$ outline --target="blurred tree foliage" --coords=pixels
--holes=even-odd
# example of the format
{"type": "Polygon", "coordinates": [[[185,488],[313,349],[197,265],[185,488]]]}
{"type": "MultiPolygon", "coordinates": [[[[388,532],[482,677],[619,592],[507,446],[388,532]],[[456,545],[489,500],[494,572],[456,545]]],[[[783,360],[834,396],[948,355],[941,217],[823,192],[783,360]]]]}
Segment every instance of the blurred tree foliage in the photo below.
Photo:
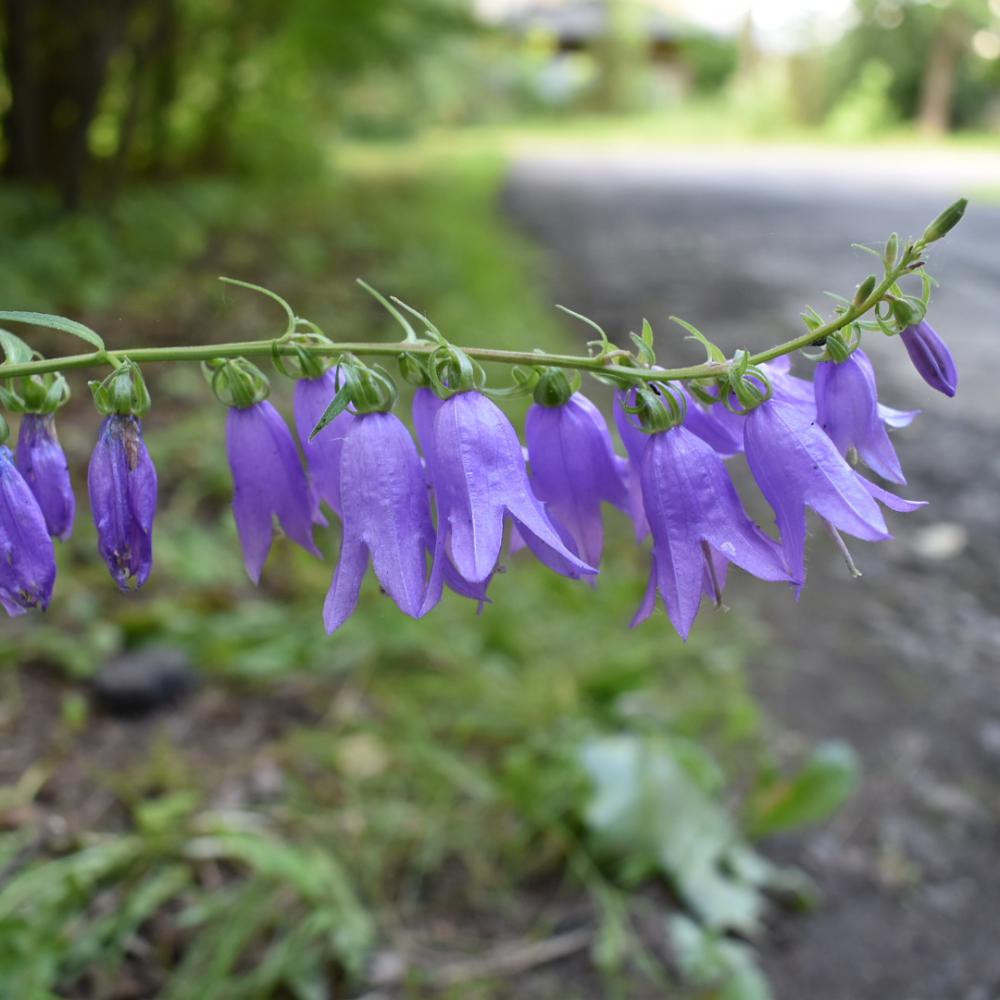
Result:
{"type": "Polygon", "coordinates": [[[116,0],[82,4],[75,0],[1,0],[0,11],[2,42],[0,109],[3,114],[3,174],[9,179],[56,188],[65,206],[74,209],[90,198],[113,196],[129,176],[238,168],[289,175],[315,159],[321,150],[315,136],[327,132],[341,112],[340,88],[374,67],[390,65],[397,71],[445,38],[472,26],[466,0],[251,0],[116,0]]]}
{"type": "Polygon", "coordinates": [[[978,30],[1000,32],[1000,7],[985,0],[937,0],[933,3],[916,0],[855,0],[857,22],[831,53],[827,82],[832,104],[856,85],[866,66],[877,63],[887,65],[891,72],[887,95],[903,119],[916,121],[924,129],[933,133],[975,124],[988,112],[1000,89],[1000,60],[981,58],[971,52],[972,39],[978,30]]]}

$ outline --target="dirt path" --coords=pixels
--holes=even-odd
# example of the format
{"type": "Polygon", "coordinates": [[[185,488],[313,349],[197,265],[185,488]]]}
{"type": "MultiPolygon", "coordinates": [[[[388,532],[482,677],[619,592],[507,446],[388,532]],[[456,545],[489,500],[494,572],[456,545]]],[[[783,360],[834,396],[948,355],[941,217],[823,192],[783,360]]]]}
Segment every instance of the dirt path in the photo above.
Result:
{"type": "MultiPolygon", "coordinates": [[[[974,204],[963,224],[932,257],[932,272],[943,282],[931,318],[953,347],[962,377],[959,399],[947,401],[918,382],[898,342],[872,342],[883,399],[896,406],[924,408],[923,418],[896,439],[909,480],[908,496],[930,500],[930,508],[893,522],[899,539],[881,546],[852,546],[866,578],[852,583],[825,538],[814,538],[808,586],[797,608],[781,591],[756,584],[734,587],[731,603],[764,621],[774,637],[770,654],[753,668],[757,687],[783,740],[849,739],[865,766],[865,786],[835,823],[774,846],[771,851],[808,869],[826,891],[826,902],[815,914],[778,919],[764,953],[780,1000],[996,1000],[1000,997],[1000,420],[993,374],[1000,365],[1000,208],[974,204]]],[[[979,161],[913,157],[781,156],[721,151],[708,155],[564,152],[523,156],[513,170],[504,201],[512,218],[548,252],[554,299],[588,314],[619,335],[648,316],[660,336],[661,358],[698,360],[665,320],[670,313],[683,315],[728,348],[763,345],[797,332],[796,317],[806,303],[824,309],[823,289],[848,292],[870,266],[851,243],[882,241],[892,230],[915,235],[940,208],[984,179],[979,161]]]]}

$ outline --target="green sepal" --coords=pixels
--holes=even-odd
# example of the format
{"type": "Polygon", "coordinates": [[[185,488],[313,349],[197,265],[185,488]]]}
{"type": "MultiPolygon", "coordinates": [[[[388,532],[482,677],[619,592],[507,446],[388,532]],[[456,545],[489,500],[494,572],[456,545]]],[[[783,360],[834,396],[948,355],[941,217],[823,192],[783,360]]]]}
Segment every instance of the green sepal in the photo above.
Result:
{"type": "Polygon", "coordinates": [[[242,357],[231,359],[214,359],[202,363],[202,370],[217,400],[228,408],[247,409],[263,401],[270,394],[270,383],[266,376],[258,367],[242,357]]]}
{"type": "Polygon", "coordinates": [[[90,381],[88,384],[98,411],[105,416],[114,414],[143,417],[148,413],[151,406],[151,399],[144,379],[138,366],[126,357],[117,368],[101,381],[90,381]]]}
{"type": "Polygon", "coordinates": [[[549,408],[557,408],[566,404],[579,386],[574,386],[572,379],[568,377],[563,369],[556,367],[549,367],[541,370],[537,383],[534,388],[533,397],[536,404],[549,408]]]}

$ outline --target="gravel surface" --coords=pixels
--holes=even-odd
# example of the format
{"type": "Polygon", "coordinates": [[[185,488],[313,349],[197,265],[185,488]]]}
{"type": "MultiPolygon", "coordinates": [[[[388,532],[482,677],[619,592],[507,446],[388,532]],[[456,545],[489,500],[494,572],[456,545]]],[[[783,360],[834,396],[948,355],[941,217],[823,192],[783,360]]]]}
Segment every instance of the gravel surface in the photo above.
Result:
{"type": "MultiPolygon", "coordinates": [[[[753,666],[755,683],[782,741],[790,746],[843,736],[860,752],[866,773],[863,788],[833,824],[771,844],[770,853],[808,869],[825,891],[825,902],[814,914],[778,917],[762,949],[780,1000],[999,1000],[1000,980],[1000,429],[993,375],[1000,365],[1000,208],[974,201],[964,222],[932,255],[931,272],[942,282],[930,318],[953,348],[962,378],[958,399],[947,400],[917,379],[900,344],[880,337],[865,345],[877,366],[882,398],[894,406],[924,408],[923,417],[895,438],[910,482],[904,493],[931,503],[911,516],[889,515],[898,539],[882,545],[851,545],[865,578],[852,582],[822,532],[813,538],[808,585],[797,607],[783,589],[736,580],[729,603],[764,622],[773,636],[768,657],[753,666]]],[[[849,293],[870,269],[868,257],[849,244],[882,241],[893,230],[913,236],[950,201],[1000,176],[997,157],[817,151],[720,150],[678,152],[565,150],[524,154],[514,166],[505,195],[506,211],[546,252],[552,299],[592,316],[620,339],[648,316],[657,331],[661,363],[695,362],[702,358],[666,320],[672,312],[698,325],[726,349],[762,347],[799,332],[798,314],[807,303],[825,312],[823,290],[849,293]]],[[[710,612],[697,627],[712,628],[710,612]]]]}

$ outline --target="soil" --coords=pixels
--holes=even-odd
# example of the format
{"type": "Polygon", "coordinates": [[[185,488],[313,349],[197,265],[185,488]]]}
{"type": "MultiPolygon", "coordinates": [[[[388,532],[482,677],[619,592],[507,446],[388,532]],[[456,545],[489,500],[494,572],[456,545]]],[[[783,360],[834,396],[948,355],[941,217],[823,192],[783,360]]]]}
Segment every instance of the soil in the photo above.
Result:
{"type": "MultiPolygon", "coordinates": [[[[879,336],[865,345],[876,364],[884,402],[926,412],[895,439],[910,482],[904,495],[929,501],[929,507],[908,516],[889,515],[897,539],[877,546],[856,542],[850,547],[865,576],[852,581],[829,540],[819,532],[812,542],[808,584],[797,606],[782,590],[740,580],[727,596],[740,614],[761,621],[770,632],[769,654],[753,667],[754,684],[783,744],[846,738],[864,761],[864,786],[835,821],[821,828],[764,845],[771,855],[808,870],[825,892],[816,912],[779,917],[761,948],[778,1000],[995,1000],[1000,991],[1000,538],[996,525],[1000,487],[1000,429],[992,374],[1000,348],[996,317],[1000,283],[1000,209],[973,204],[964,222],[933,254],[931,270],[942,281],[930,317],[954,350],[963,382],[956,400],[940,396],[918,381],[900,344],[879,336]]],[[[823,289],[849,294],[874,263],[849,244],[915,234],[959,193],[957,171],[896,176],[889,162],[860,169],[841,153],[836,164],[772,163],[768,170],[742,170],[739,155],[717,155],[708,171],[701,158],[563,152],[522,158],[513,171],[504,199],[509,216],[545,250],[554,300],[593,317],[620,341],[647,316],[657,331],[661,364],[702,360],[666,318],[675,313],[696,324],[724,348],[761,347],[798,333],[797,316],[808,302],[824,311],[823,289]]]]}

